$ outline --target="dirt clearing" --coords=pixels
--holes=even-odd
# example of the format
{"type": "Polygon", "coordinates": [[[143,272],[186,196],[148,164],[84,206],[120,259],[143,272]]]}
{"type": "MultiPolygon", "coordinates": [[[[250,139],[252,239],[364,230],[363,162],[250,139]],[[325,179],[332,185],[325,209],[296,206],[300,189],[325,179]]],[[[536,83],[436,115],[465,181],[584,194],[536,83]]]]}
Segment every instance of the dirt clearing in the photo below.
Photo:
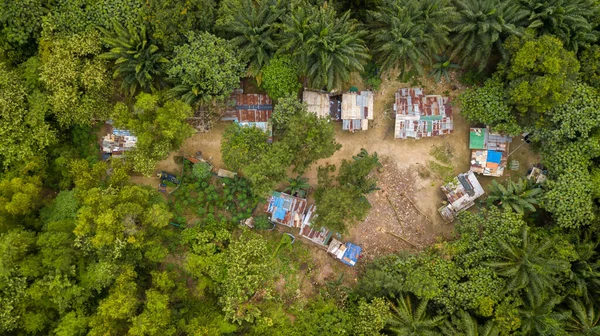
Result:
{"type": "MultiPolygon", "coordinates": [[[[452,150],[452,163],[448,164],[449,170],[444,174],[454,176],[469,169],[470,151],[468,147],[469,137],[469,124],[462,118],[458,105],[453,108],[454,122],[454,131],[451,135],[428,138],[400,140],[394,138],[394,94],[400,88],[416,86],[423,87],[427,93],[451,96],[455,102],[462,89],[455,85],[437,84],[428,79],[421,78],[415,83],[401,83],[392,77],[383,80],[379,91],[375,93],[374,106],[374,120],[370,122],[369,130],[352,133],[342,131],[340,123],[335,123],[336,139],[343,147],[331,157],[317,162],[304,174],[313,187],[317,184],[317,167],[327,163],[339,165],[343,159],[349,160],[364,147],[369,153],[377,152],[382,160],[383,170],[377,174],[379,190],[367,196],[373,207],[365,220],[355,226],[344,240],[359,244],[363,247],[365,257],[369,258],[400,250],[418,250],[450,236],[453,225],[444,223],[437,211],[444,198],[440,188],[444,180],[437,174],[422,173],[427,171],[433,158],[431,154],[432,149],[444,145],[452,150]]],[[[218,169],[223,167],[220,151],[220,144],[223,132],[229,123],[223,122],[216,124],[213,129],[205,133],[197,133],[185,142],[181,149],[159,164],[156,168],[173,172],[179,172],[179,166],[175,162],[174,157],[180,155],[193,155],[198,151],[218,169]]],[[[538,161],[538,157],[532,154],[528,144],[520,147],[508,160],[515,159],[520,161],[519,172],[507,170],[507,175],[522,176],[532,164],[538,161]]],[[[511,147],[511,151],[520,146],[520,139],[515,139],[511,147]]],[[[324,251],[315,248],[316,254],[328,257],[324,251]]],[[[481,178],[482,184],[486,185],[493,179],[481,178]]],[[[151,183],[144,180],[137,183],[151,183]]],[[[323,272],[328,273],[326,267],[323,272]]]]}

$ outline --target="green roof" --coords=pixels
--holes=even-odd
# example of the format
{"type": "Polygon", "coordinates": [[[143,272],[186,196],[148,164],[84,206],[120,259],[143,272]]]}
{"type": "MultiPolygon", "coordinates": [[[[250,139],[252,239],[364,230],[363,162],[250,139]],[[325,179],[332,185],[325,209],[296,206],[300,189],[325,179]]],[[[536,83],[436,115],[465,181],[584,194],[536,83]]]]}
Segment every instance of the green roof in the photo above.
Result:
{"type": "Polygon", "coordinates": [[[427,131],[431,133],[432,131],[433,133],[433,121],[443,120],[442,119],[444,118],[442,116],[438,115],[434,116],[420,116],[420,121],[426,121],[426,123],[427,131]]]}
{"type": "Polygon", "coordinates": [[[485,148],[484,143],[485,145],[485,134],[484,129],[478,129],[481,130],[478,135],[477,132],[471,131],[470,134],[470,149],[483,149],[485,148]]]}

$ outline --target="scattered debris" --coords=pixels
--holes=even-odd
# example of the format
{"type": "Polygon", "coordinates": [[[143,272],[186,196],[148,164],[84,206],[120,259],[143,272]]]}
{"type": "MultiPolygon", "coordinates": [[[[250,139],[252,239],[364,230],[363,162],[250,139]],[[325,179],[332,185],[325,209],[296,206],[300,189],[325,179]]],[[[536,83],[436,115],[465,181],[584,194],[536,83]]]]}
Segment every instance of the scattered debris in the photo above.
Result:
{"type": "Polygon", "coordinates": [[[449,223],[453,221],[458,213],[467,209],[474,205],[475,200],[484,194],[484,191],[477,178],[472,171],[458,175],[455,180],[441,187],[441,188],[450,203],[438,209],[439,213],[445,221],[449,223]]]}
{"type": "Polygon", "coordinates": [[[546,181],[547,177],[547,172],[541,164],[535,164],[530,170],[527,177],[529,180],[533,180],[535,183],[540,184],[546,181]]]}
{"type": "Polygon", "coordinates": [[[112,130],[107,134],[103,137],[102,144],[103,159],[106,160],[112,157],[117,158],[122,156],[124,152],[132,149],[136,147],[137,141],[137,137],[133,135],[130,131],[113,128],[111,125],[112,130]]]}

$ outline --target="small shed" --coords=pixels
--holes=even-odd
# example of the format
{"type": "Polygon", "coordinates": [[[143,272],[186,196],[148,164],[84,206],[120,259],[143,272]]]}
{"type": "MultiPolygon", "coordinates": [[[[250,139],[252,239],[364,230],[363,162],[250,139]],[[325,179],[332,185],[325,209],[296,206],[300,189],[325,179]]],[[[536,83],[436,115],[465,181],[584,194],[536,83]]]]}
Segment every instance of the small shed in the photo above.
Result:
{"type": "Polygon", "coordinates": [[[496,133],[491,132],[489,128],[470,128],[470,135],[469,146],[471,150],[471,166],[470,170],[476,173],[482,174],[485,176],[492,176],[497,177],[502,176],[507,166],[509,145],[512,141],[511,137],[496,133]]]}
{"type": "Polygon", "coordinates": [[[449,203],[437,210],[446,222],[452,222],[458,213],[467,209],[474,205],[474,201],[484,194],[484,190],[473,172],[471,171],[459,175],[451,182],[441,187],[449,203]]]}
{"type": "Polygon", "coordinates": [[[328,93],[315,91],[304,90],[303,95],[303,101],[307,104],[308,108],[308,112],[313,113],[320,117],[324,118],[330,116],[330,98],[328,93]]]}
{"type": "Polygon", "coordinates": [[[275,223],[295,228],[301,228],[305,213],[307,209],[307,199],[297,197],[281,192],[276,192],[274,190],[269,198],[264,211],[271,215],[270,220],[275,223]]]}
{"type": "Polygon", "coordinates": [[[223,169],[219,169],[217,175],[218,177],[223,178],[227,178],[234,179],[237,174],[237,173],[227,170],[223,169]]]}
{"type": "Polygon", "coordinates": [[[328,247],[328,252],[336,258],[340,260],[345,264],[351,266],[355,266],[363,249],[359,246],[351,243],[343,243],[333,238],[328,247]]]}
{"type": "Polygon", "coordinates": [[[544,183],[547,179],[547,175],[546,177],[547,171],[540,165],[534,165],[529,172],[529,173],[527,177],[528,179],[533,181],[538,184],[544,183]]]}
{"type": "Polygon", "coordinates": [[[363,91],[361,92],[350,92],[342,94],[342,103],[341,110],[342,128],[351,132],[358,130],[368,130],[368,120],[373,120],[373,113],[374,103],[373,92],[369,91],[363,91]]]}
{"type": "Polygon", "coordinates": [[[395,99],[394,110],[396,114],[395,127],[395,138],[403,139],[410,138],[419,139],[425,137],[429,137],[449,134],[453,132],[453,123],[452,108],[449,97],[443,97],[440,95],[425,95],[423,88],[404,88],[397,91],[395,95],[395,99]]]}
{"type": "Polygon", "coordinates": [[[313,220],[316,216],[315,212],[317,207],[314,205],[310,205],[305,215],[300,229],[300,233],[302,237],[307,239],[318,245],[327,246],[328,243],[332,236],[332,232],[326,228],[322,228],[318,230],[313,229],[312,224],[311,226],[313,220]]]}
{"type": "Polygon", "coordinates": [[[130,150],[136,147],[137,141],[137,137],[132,134],[129,130],[119,129],[113,128],[112,125],[109,133],[104,136],[102,140],[102,158],[106,160],[112,157],[121,157],[125,152],[130,150]]]}
{"type": "Polygon", "coordinates": [[[265,94],[248,94],[244,93],[240,90],[237,90],[230,98],[230,106],[225,112],[222,117],[222,120],[227,121],[232,121],[236,122],[242,126],[251,126],[259,128],[264,131],[269,135],[269,140],[272,141],[272,125],[270,120],[272,116],[273,108],[273,103],[270,97],[265,94]]]}

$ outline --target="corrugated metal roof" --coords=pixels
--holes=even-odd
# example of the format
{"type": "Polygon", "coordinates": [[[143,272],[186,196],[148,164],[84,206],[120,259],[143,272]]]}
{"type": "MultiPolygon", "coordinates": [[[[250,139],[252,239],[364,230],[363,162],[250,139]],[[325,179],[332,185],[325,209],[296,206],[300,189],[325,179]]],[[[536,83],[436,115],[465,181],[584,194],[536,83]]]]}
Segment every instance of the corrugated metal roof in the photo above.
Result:
{"type": "Polygon", "coordinates": [[[271,221],[286,226],[300,228],[302,225],[302,221],[304,217],[307,206],[307,199],[296,197],[285,193],[273,192],[265,208],[265,212],[271,214],[271,221]]]}
{"type": "Polygon", "coordinates": [[[314,113],[320,117],[326,117],[330,115],[330,101],[329,94],[324,92],[318,92],[305,90],[303,93],[303,100],[308,106],[308,112],[314,113]]]}
{"type": "Polygon", "coordinates": [[[272,114],[273,107],[271,98],[264,94],[244,94],[241,90],[237,90],[231,95],[229,107],[222,116],[222,120],[238,122],[241,126],[252,126],[260,128],[269,135],[269,141],[272,141],[272,126],[270,122],[272,114]]]}
{"type": "Polygon", "coordinates": [[[451,209],[455,214],[459,212],[467,209],[473,205],[475,200],[484,194],[484,191],[481,185],[472,171],[466,173],[460,174],[451,182],[441,187],[441,188],[449,202],[449,206],[443,207],[438,210],[444,219],[449,220],[454,219],[447,213],[451,209]]]}
{"type": "Polygon", "coordinates": [[[132,134],[129,130],[119,129],[113,128],[111,132],[103,137],[102,142],[102,151],[103,153],[112,155],[116,157],[122,154],[126,151],[130,150],[136,147],[138,138],[132,134]]]}
{"type": "Polygon", "coordinates": [[[342,128],[343,130],[347,130],[352,132],[358,130],[363,130],[368,129],[368,120],[366,119],[343,119],[342,122],[342,128]]]}
{"type": "Polygon", "coordinates": [[[439,95],[424,95],[423,89],[419,88],[405,88],[397,91],[395,96],[396,100],[394,107],[396,113],[395,132],[395,138],[402,138],[400,139],[412,138],[419,139],[423,137],[427,137],[450,134],[453,130],[452,108],[448,97],[443,97],[439,95]]]}
{"type": "Polygon", "coordinates": [[[469,145],[470,149],[485,149],[486,147],[486,142],[487,134],[488,130],[484,128],[471,128],[470,131],[470,141],[469,145]]]}
{"type": "Polygon", "coordinates": [[[470,148],[472,149],[471,158],[471,164],[470,171],[488,176],[492,176],[497,177],[502,176],[507,165],[508,150],[513,138],[498,133],[494,133],[488,128],[470,128],[470,148]]]}
{"type": "MultiPolygon", "coordinates": [[[[373,113],[374,102],[373,93],[370,91],[364,91],[357,93],[345,93],[342,95],[341,118],[343,121],[350,120],[364,120],[362,121],[372,120],[374,116],[373,113]]],[[[347,122],[348,128],[343,128],[343,129],[352,131],[360,129],[368,129],[368,122],[359,124],[357,123],[351,124],[347,122]]]]}
{"type": "Polygon", "coordinates": [[[326,246],[333,234],[326,228],[322,228],[319,230],[314,230],[311,225],[313,220],[316,216],[315,214],[316,206],[312,204],[308,209],[304,217],[300,231],[301,236],[317,244],[326,246]]]}
{"type": "Polygon", "coordinates": [[[268,122],[272,116],[273,104],[271,98],[264,94],[246,94],[237,92],[230,97],[231,105],[225,112],[222,119],[225,120],[229,120],[241,122],[268,122]]]}

